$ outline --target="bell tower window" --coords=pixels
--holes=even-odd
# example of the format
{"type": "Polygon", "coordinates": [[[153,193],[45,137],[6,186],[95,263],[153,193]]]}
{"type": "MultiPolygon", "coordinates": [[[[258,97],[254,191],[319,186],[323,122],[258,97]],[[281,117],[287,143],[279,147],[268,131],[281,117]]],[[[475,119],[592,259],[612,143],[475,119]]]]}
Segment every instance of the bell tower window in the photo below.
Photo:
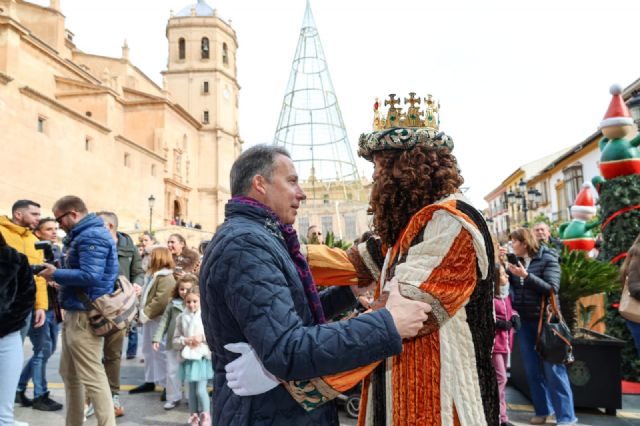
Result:
{"type": "Polygon", "coordinates": [[[209,59],[210,55],[209,39],[207,37],[203,37],[201,40],[201,58],[204,59],[209,59]]]}
{"type": "Polygon", "coordinates": [[[186,43],[184,38],[180,38],[178,42],[179,52],[178,59],[180,60],[184,60],[186,56],[186,43]]]}
{"type": "Polygon", "coordinates": [[[228,65],[229,61],[228,54],[228,47],[226,43],[223,43],[223,50],[222,54],[223,64],[228,65]]]}

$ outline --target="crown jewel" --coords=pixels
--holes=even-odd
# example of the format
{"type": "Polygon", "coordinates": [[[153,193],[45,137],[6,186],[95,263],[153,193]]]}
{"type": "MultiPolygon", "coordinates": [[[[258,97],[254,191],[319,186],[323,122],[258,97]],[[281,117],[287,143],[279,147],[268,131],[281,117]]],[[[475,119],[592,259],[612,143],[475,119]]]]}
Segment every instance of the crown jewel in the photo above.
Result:
{"type": "Polygon", "coordinates": [[[396,98],[396,94],[389,94],[389,99],[384,101],[384,106],[389,106],[385,117],[380,109],[380,104],[377,97],[375,100],[374,109],[373,131],[378,131],[386,129],[407,127],[408,128],[425,128],[435,130],[439,130],[439,102],[429,94],[424,98],[416,97],[416,92],[409,92],[409,98],[404,98],[404,103],[408,111],[402,112],[403,108],[396,105],[401,103],[401,99],[396,98]],[[419,106],[423,99],[425,109],[421,110],[419,106]]]}

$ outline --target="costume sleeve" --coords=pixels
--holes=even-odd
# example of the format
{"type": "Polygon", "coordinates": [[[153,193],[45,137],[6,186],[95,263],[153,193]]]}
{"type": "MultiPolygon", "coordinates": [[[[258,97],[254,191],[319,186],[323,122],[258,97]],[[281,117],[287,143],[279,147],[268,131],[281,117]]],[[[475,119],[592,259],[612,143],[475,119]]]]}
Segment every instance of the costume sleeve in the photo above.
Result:
{"type": "Polygon", "coordinates": [[[437,330],[465,304],[473,292],[477,283],[477,258],[471,228],[460,218],[445,210],[438,210],[433,216],[419,236],[421,241],[411,246],[407,253],[400,255],[400,260],[395,269],[395,275],[399,281],[401,294],[409,298],[422,301],[431,305],[432,311],[419,336],[431,333],[437,330]]]}
{"type": "Polygon", "coordinates": [[[350,370],[399,353],[402,349],[402,343],[390,313],[384,309],[349,320],[317,325],[305,325],[295,309],[293,297],[300,303],[307,303],[300,298],[303,292],[295,287],[295,283],[289,282],[280,261],[263,237],[251,234],[245,234],[229,242],[224,251],[224,257],[218,260],[219,269],[215,280],[225,283],[223,293],[226,304],[246,340],[254,349],[266,369],[282,380],[302,380],[350,370]]]}
{"type": "Polygon", "coordinates": [[[325,245],[316,244],[306,245],[306,254],[308,263],[316,284],[322,286],[345,286],[352,285],[357,283],[357,277],[355,269],[344,250],[337,248],[331,248],[325,245]]]}

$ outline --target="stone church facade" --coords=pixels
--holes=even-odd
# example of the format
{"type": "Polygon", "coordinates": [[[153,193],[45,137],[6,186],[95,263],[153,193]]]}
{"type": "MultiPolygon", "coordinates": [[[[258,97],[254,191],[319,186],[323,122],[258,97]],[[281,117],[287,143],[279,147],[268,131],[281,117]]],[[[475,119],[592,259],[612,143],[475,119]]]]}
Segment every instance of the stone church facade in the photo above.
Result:
{"type": "Polygon", "coordinates": [[[2,171],[0,175],[0,213],[8,214],[12,203],[17,199],[28,198],[41,203],[46,216],[57,198],[71,193],[84,199],[92,211],[111,210],[119,215],[123,229],[132,229],[137,221],[145,230],[149,220],[148,197],[154,195],[153,226],[167,225],[177,217],[212,232],[224,218],[224,205],[230,196],[229,171],[242,146],[238,125],[238,86],[236,67],[236,32],[203,0],[184,8],[169,19],[166,32],[169,43],[167,69],[163,73],[163,88],[157,85],[129,61],[129,50],[125,40],[120,58],[113,58],[82,52],[74,45],[72,33],[66,29],[59,1],[54,0],[46,7],[19,0],[0,0],[0,142],[2,171]]]}

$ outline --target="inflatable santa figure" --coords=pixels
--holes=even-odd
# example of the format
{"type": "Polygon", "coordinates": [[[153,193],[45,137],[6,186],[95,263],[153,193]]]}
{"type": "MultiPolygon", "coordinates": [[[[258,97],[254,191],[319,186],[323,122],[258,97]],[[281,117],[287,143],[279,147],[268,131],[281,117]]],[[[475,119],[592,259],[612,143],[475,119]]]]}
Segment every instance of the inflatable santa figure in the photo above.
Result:
{"type": "Polygon", "coordinates": [[[591,221],[596,213],[596,208],[592,192],[588,183],[584,183],[581,190],[576,198],[575,203],[571,208],[572,221],[560,225],[559,230],[560,238],[565,246],[570,250],[576,250],[589,251],[593,249],[595,245],[595,238],[591,230],[598,225],[599,221],[591,221]]]}

